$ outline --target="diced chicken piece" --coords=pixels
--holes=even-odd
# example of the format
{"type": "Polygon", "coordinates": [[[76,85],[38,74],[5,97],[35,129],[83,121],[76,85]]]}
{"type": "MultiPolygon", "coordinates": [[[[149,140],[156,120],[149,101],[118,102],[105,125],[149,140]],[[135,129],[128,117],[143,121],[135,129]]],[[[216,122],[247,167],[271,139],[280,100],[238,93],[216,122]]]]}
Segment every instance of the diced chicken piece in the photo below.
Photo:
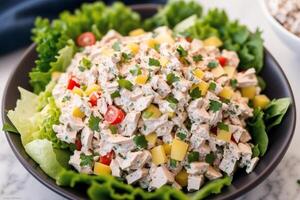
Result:
{"type": "Polygon", "coordinates": [[[195,175],[203,174],[207,172],[209,165],[208,163],[204,162],[193,162],[191,163],[189,168],[187,168],[187,173],[195,175]]]}
{"type": "Polygon", "coordinates": [[[132,138],[130,137],[126,137],[119,135],[110,135],[107,139],[104,144],[105,146],[111,144],[113,146],[116,153],[122,153],[127,152],[134,149],[135,147],[135,145],[132,138]]]}
{"type": "Polygon", "coordinates": [[[150,183],[149,188],[154,189],[160,188],[161,187],[169,183],[173,183],[174,181],[174,175],[169,171],[168,170],[165,166],[159,166],[161,167],[157,167],[155,171],[152,173],[150,173],[151,179],[152,179],[150,183]]]}
{"type": "Polygon", "coordinates": [[[189,192],[198,191],[200,188],[204,183],[204,179],[205,179],[203,175],[189,175],[188,178],[188,184],[187,188],[189,192]]]}
{"type": "Polygon", "coordinates": [[[158,80],[157,89],[157,93],[163,98],[164,98],[169,94],[171,93],[171,90],[168,84],[161,78],[158,80]]]}
{"type": "Polygon", "coordinates": [[[191,88],[192,84],[192,82],[184,79],[179,80],[181,81],[177,81],[173,83],[175,89],[180,91],[184,93],[185,93],[191,88]]]}
{"type": "Polygon", "coordinates": [[[246,166],[250,163],[252,155],[252,150],[249,144],[239,143],[238,146],[239,150],[241,153],[241,159],[239,163],[239,165],[242,169],[245,165],[246,166]]]}
{"type": "Polygon", "coordinates": [[[194,111],[188,113],[190,119],[195,122],[201,123],[205,123],[209,122],[210,118],[210,116],[208,112],[203,108],[199,109],[200,108],[193,110],[194,111]]]}
{"type": "Polygon", "coordinates": [[[163,137],[163,141],[166,143],[170,143],[171,142],[173,138],[171,134],[171,132],[174,126],[174,123],[171,121],[167,121],[167,122],[158,128],[156,129],[156,133],[158,137],[163,137]]]}
{"type": "MultiPolygon", "coordinates": [[[[81,160],[80,155],[82,154],[84,154],[80,151],[75,150],[73,155],[70,157],[69,164],[73,166],[78,172],[86,174],[92,174],[92,170],[90,165],[86,165],[82,166],[81,164],[81,160]]],[[[90,153],[87,154],[91,155],[90,153]]]]}
{"type": "Polygon", "coordinates": [[[121,171],[118,161],[116,159],[112,159],[111,164],[110,162],[110,167],[112,172],[112,176],[117,177],[121,177],[121,171]]]}
{"type": "Polygon", "coordinates": [[[233,137],[236,143],[237,141],[237,144],[240,140],[243,134],[248,134],[246,133],[247,131],[247,130],[240,126],[234,125],[229,125],[229,130],[231,134],[232,132],[233,136],[233,137]]]}
{"type": "Polygon", "coordinates": [[[166,100],[161,100],[158,105],[159,105],[159,110],[163,113],[170,113],[175,111],[176,107],[176,104],[174,107],[174,104],[172,104],[166,100]]]}
{"type": "Polygon", "coordinates": [[[208,145],[204,142],[200,145],[199,149],[200,159],[205,159],[206,155],[210,153],[211,152],[211,148],[208,146],[210,145],[208,145]]]}
{"type": "Polygon", "coordinates": [[[256,166],[259,160],[259,158],[257,157],[253,158],[252,157],[250,164],[247,166],[246,171],[248,174],[252,172],[256,166]]]}
{"type": "Polygon", "coordinates": [[[136,182],[144,177],[148,174],[148,169],[144,168],[143,169],[139,169],[133,172],[126,176],[126,179],[128,184],[132,184],[136,182]]]}
{"type": "Polygon", "coordinates": [[[68,131],[67,127],[63,125],[53,125],[53,129],[55,133],[56,131],[56,136],[58,139],[67,143],[75,143],[76,138],[77,134],[77,131],[68,131]]]}
{"type": "Polygon", "coordinates": [[[237,160],[231,157],[224,157],[221,162],[219,166],[219,169],[226,173],[227,175],[232,176],[234,172],[236,169],[237,164],[237,160]]]}
{"type": "Polygon", "coordinates": [[[84,152],[89,151],[87,150],[91,149],[92,145],[93,133],[89,127],[86,127],[82,130],[81,135],[81,139],[82,149],[80,149],[84,152]]]}
{"type": "Polygon", "coordinates": [[[245,143],[246,143],[252,139],[252,138],[249,132],[248,131],[244,131],[246,132],[243,132],[240,138],[240,142],[245,143]]]}
{"type": "Polygon", "coordinates": [[[154,96],[153,95],[149,95],[147,96],[141,97],[136,100],[134,104],[136,105],[134,107],[136,111],[140,111],[140,112],[144,110],[150,105],[154,98],[154,96]]]}
{"type": "Polygon", "coordinates": [[[201,50],[203,47],[203,43],[202,41],[197,39],[193,39],[193,41],[191,43],[191,50],[190,48],[191,53],[197,55],[201,50]]]}
{"type": "Polygon", "coordinates": [[[224,146],[226,143],[226,141],[221,140],[217,139],[215,135],[211,134],[209,140],[208,139],[209,146],[211,149],[211,151],[216,152],[218,150],[217,147],[218,146],[224,146]]]}
{"type": "Polygon", "coordinates": [[[140,117],[141,113],[139,112],[130,112],[128,113],[127,113],[124,119],[121,124],[121,134],[124,136],[132,136],[136,130],[137,128],[138,121],[140,117]]]}
{"type": "Polygon", "coordinates": [[[241,72],[237,74],[237,78],[235,79],[237,79],[238,87],[242,88],[245,87],[252,86],[256,86],[258,82],[257,79],[256,75],[255,70],[254,68],[251,68],[245,71],[246,72],[241,72]]]}
{"type": "Polygon", "coordinates": [[[222,111],[220,109],[219,111],[213,112],[214,111],[209,111],[209,115],[210,117],[209,122],[210,126],[214,127],[215,126],[219,123],[217,122],[221,122],[223,117],[222,111]]]}
{"type": "Polygon", "coordinates": [[[103,115],[107,112],[108,104],[106,101],[105,97],[102,97],[98,99],[97,103],[97,107],[100,113],[103,115]]]}
{"type": "Polygon", "coordinates": [[[114,30],[109,30],[111,31],[107,31],[109,32],[102,38],[100,43],[102,44],[101,46],[109,42],[114,39],[119,39],[123,37],[119,34],[119,33],[114,30]]]}
{"type": "Polygon", "coordinates": [[[130,98],[131,101],[135,101],[139,99],[143,96],[144,93],[142,89],[138,87],[136,87],[131,93],[129,98],[130,98]]]}
{"type": "Polygon", "coordinates": [[[143,152],[141,151],[137,151],[139,152],[128,152],[126,155],[125,159],[124,159],[119,156],[117,156],[117,160],[120,165],[120,167],[122,170],[126,170],[133,167],[134,165],[136,166],[139,161],[139,159],[143,156],[143,152]]]}
{"type": "Polygon", "coordinates": [[[168,116],[169,115],[165,114],[163,115],[157,119],[150,119],[144,120],[143,128],[142,126],[140,130],[140,131],[142,134],[147,135],[153,132],[155,132],[155,130],[165,124],[168,120],[168,116]]]}
{"type": "Polygon", "coordinates": [[[210,180],[214,180],[222,177],[223,176],[222,173],[221,173],[215,169],[213,167],[209,166],[208,169],[205,174],[205,177],[209,179],[210,180]]]}
{"type": "Polygon", "coordinates": [[[222,49],[222,56],[226,58],[227,58],[227,62],[226,65],[234,67],[238,67],[238,65],[240,61],[236,52],[232,51],[229,51],[224,49],[223,51],[222,49]]]}
{"type": "Polygon", "coordinates": [[[209,128],[208,124],[205,124],[193,123],[191,129],[191,133],[192,135],[190,139],[191,144],[192,148],[196,149],[199,148],[203,141],[209,139],[209,128]]]}

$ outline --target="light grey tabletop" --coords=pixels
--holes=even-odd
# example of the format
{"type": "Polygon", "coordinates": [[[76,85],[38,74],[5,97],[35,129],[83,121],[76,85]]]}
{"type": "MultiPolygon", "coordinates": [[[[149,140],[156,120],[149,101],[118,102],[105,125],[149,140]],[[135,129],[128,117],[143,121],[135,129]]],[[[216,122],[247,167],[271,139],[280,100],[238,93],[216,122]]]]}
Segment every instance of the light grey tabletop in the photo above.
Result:
{"type": "MultiPolygon", "coordinates": [[[[300,91],[299,87],[300,81],[300,57],[290,50],[276,37],[263,15],[257,0],[206,0],[199,0],[206,8],[211,6],[225,8],[231,18],[240,19],[241,22],[247,25],[253,30],[258,26],[263,32],[263,37],[265,41],[265,45],[279,62],[288,78],[293,90],[298,109],[300,106],[300,91]]],[[[0,199],[43,200],[57,200],[64,199],[41,184],[26,171],[13,154],[3,134],[0,134],[0,199]]],[[[298,150],[300,145],[300,136],[298,133],[300,127],[298,121],[296,129],[295,135],[286,155],[274,172],[262,183],[257,187],[238,200],[284,200],[293,200],[300,199],[300,186],[296,182],[300,177],[300,154],[298,150]]],[[[0,96],[2,97],[3,91],[9,75],[19,61],[24,50],[23,49],[4,56],[0,57],[0,96]]],[[[0,122],[0,127],[2,127],[2,122],[0,122]]]]}

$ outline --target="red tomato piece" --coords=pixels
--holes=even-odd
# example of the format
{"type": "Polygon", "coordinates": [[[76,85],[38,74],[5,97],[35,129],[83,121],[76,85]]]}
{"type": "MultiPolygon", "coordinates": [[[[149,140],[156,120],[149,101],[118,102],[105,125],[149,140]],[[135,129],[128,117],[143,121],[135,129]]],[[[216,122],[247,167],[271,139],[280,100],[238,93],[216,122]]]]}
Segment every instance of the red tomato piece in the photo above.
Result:
{"type": "Polygon", "coordinates": [[[95,35],[91,32],[85,32],[78,36],[76,42],[77,40],[77,45],[81,47],[91,46],[92,45],[96,43],[96,39],[95,35]]]}
{"type": "Polygon", "coordinates": [[[217,58],[219,59],[218,60],[221,66],[225,66],[227,64],[228,60],[226,57],[221,56],[217,58]]]}
{"type": "Polygon", "coordinates": [[[100,156],[99,161],[101,163],[106,165],[110,165],[111,161],[113,158],[115,154],[114,151],[112,151],[108,153],[104,156],[100,156]]]}
{"type": "Polygon", "coordinates": [[[76,150],[80,151],[82,147],[82,144],[80,139],[76,139],[75,142],[76,150]]]}
{"type": "Polygon", "coordinates": [[[75,81],[74,79],[70,78],[69,81],[67,88],[67,89],[71,90],[75,87],[80,87],[80,84],[75,81]]]}
{"type": "Polygon", "coordinates": [[[194,40],[190,37],[186,37],[186,39],[185,37],[186,41],[190,42],[190,43],[194,40]]]}
{"type": "Polygon", "coordinates": [[[97,106],[98,96],[94,93],[90,96],[89,101],[91,103],[92,107],[95,106],[97,106]]]}
{"type": "Polygon", "coordinates": [[[110,124],[115,125],[121,123],[125,117],[125,113],[120,109],[116,107],[111,105],[112,106],[109,106],[106,113],[105,114],[104,119],[110,124]]]}

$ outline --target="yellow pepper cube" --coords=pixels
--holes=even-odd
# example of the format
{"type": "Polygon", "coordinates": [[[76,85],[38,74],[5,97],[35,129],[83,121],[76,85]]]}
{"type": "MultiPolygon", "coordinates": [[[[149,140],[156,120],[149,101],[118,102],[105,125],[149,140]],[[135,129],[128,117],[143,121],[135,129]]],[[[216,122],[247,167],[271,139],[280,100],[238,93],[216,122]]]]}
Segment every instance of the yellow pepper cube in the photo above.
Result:
{"type": "Polygon", "coordinates": [[[261,107],[259,108],[263,109],[270,103],[270,99],[265,95],[258,95],[254,97],[253,102],[254,107],[261,107]]]}
{"type": "Polygon", "coordinates": [[[202,79],[204,76],[204,72],[203,71],[199,69],[195,69],[193,72],[193,73],[198,79],[202,79]]]}
{"type": "Polygon", "coordinates": [[[154,146],[156,143],[157,139],[157,135],[154,131],[154,133],[151,133],[145,136],[146,141],[147,139],[148,145],[154,146]]]}
{"type": "Polygon", "coordinates": [[[148,76],[146,75],[138,75],[135,79],[135,83],[140,85],[144,85],[147,81],[148,80],[148,76]]]}
{"type": "Polygon", "coordinates": [[[137,54],[139,51],[139,45],[135,43],[130,43],[132,44],[128,44],[128,47],[133,54],[137,54]]]}
{"type": "Polygon", "coordinates": [[[167,157],[164,149],[162,145],[158,145],[160,146],[157,146],[152,149],[151,148],[152,162],[156,165],[158,165],[163,164],[167,162],[167,157]]]}
{"type": "Polygon", "coordinates": [[[241,89],[242,96],[247,98],[252,99],[255,97],[256,93],[256,87],[254,86],[251,86],[242,88],[241,89]]]}
{"type": "Polygon", "coordinates": [[[97,175],[109,175],[111,174],[111,170],[110,166],[103,164],[99,162],[95,162],[94,169],[94,174],[97,175]]]}
{"type": "Polygon", "coordinates": [[[215,36],[212,36],[208,38],[203,41],[204,45],[207,46],[212,46],[219,47],[223,45],[223,43],[219,38],[215,36]]]}
{"type": "Polygon", "coordinates": [[[218,129],[217,134],[217,139],[228,142],[232,141],[231,140],[231,138],[232,134],[228,131],[218,129]]]}
{"type": "Polygon", "coordinates": [[[166,67],[169,62],[167,58],[166,57],[162,57],[158,60],[160,61],[160,65],[163,67],[166,67]]]}
{"type": "Polygon", "coordinates": [[[72,93],[77,94],[79,96],[83,96],[84,94],[84,92],[82,91],[83,90],[77,87],[75,87],[72,89],[72,93]]]}
{"type": "Polygon", "coordinates": [[[157,43],[158,45],[158,43],[155,39],[151,38],[153,39],[149,39],[147,42],[148,47],[150,48],[154,48],[157,43]]]}
{"type": "Polygon", "coordinates": [[[236,68],[231,66],[226,66],[223,68],[225,72],[228,76],[231,80],[235,75],[236,73],[236,68]]]}
{"type": "Polygon", "coordinates": [[[91,84],[93,85],[90,85],[86,88],[85,93],[87,96],[88,96],[94,92],[99,92],[101,88],[100,85],[95,84],[91,84]]]}
{"type": "Polygon", "coordinates": [[[224,67],[221,67],[220,65],[216,67],[211,70],[211,71],[213,74],[215,78],[217,78],[225,74],[225,72],[223,68],[224,67]]]}
{"type": "Polygon", "coordinates": [[[180,161],[184,160],[186,154],[188,149],[188,144],[176,138],[172,141],[171,154],[171,158],[175,160],[180,161]]]}
{"type": "Polygon", "coordinates": [[[84,112],[81,111],[79,107],[76,107],[74,108],[72,113],[73,117],[77,118],[81,118],[81,119],[85,116],[84,112]]]}
{"type": "Polygon", "coordinates": [[[143,111],[142,116],[143,118],[148,119],[153,118],[151,119],[156,119],[160,117],[162,113],[160,111],[158,107],[152,104],[147,108],[147,109],[143,111]]]}
{"type": "Polygon", "coordinates": [[[188,174],[185,169],[182,169],[175,177],[176,182],[183,187],[187,186],[188,182],[188,174]]]}
{"type": "Polygon", "coordinates": [[[169,119],[173,118],[176,114],[175,112],[168,112],[168,117],[169,119]]]}
{"type": "Polygon", "coordinates": [[[219,96],[225,99],[231,99],[234,93],[233,89],[231,87],[225,86],[221,91],[219,94],[219,96]]]}
{"type": "Polygon", "coordinates": [[[171,151],[171,144],[167,143],[165,143],[164,142],[163,147],[165,151],[166,155],[170,155],[171,151]]]}
{"type": "Polygon", "coordinates": [[[143,29],[139,28],[140,29],[131,30],[133,31],[129,32],[129,36],[137,36],[145,34],[145,31],[143,29]]]}

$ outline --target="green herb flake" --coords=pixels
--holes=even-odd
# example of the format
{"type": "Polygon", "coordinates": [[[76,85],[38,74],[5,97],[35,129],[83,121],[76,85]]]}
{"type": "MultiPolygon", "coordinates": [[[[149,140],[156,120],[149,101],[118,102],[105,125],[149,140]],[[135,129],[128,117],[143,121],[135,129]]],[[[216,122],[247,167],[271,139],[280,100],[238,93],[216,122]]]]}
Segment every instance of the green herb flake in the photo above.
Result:
{"type": "Polygon", "coordinates": [[[209,85],[208,90],[213,91],[215,91],[216,87],[216,83],[215,82],[211,82],[209,85]]]}
{"type": "Polygon", "coordinates": [[[147,119],[151,118],[152,117],[154,113],[150,111],[145,110],[144,112],[143,110],[142,117],[142,118],[147,119]]]}
{"type": "Polygon", "coordinates": [[[120,42],[118,41],[114,43],[112,47],[115,51],[120,51],[121,50],[120,46],[120,42]]]}
{"type": "Polygon", "coordinates": [[[185,57],[189,54],[188,53],[181,45],[177,48],[177,51],[180,57],[185,57]]]}
{"type": "Polygon", "coordinates": [[[181,140],[185,140],[186,136],[187,136],[186,133],[180,131],[176,133],[176,136],[181,140]]]}
{"type": "Polygon", "coordinates": [[[121,96],[119,91],[116,91],[111,94],[111,98],[114,99],[121,96]]]}
{"type": "Polygon", "coordinates": [[[142,74],[141,68],[137,66],[136,67],[132,69],[131,68],[129,72],[134,76],[137,76],[142,74]]]}
{"type": "Polygon", "coordinates": [[[159,60],[157,60],[153,58],[149,58],[149,63],[148,61],[149,66],[155,66],[159,67],[160,65],[160,64],[159,60]]]}
{"type": "Polygon", "coordinates": [[[132,58],[133,57],[132,54],[128,53],[128,54],[123,52],[122,54],[122,58],[121,61],[127,63],[125,62],[129,62],[132,58]]]}
{"type": "Polygon", "coordinates": [[[207,154],[205,158],[205,162],[210,163],[208,164],[212,165],[215,159],[215,155],[212,153],[208,153],[210,154],[207,154]]]}
{"type": "Polygon", "coordinates": [[[192,152],[188,154],[188,161],[189,163],[198,161],[199,159],[199,152],[192,152]]]}
{"type": "Polygon", "coordinates": [[[175,99],[173,95],[168,95],[166,98],[166,99],[169,103],[176,104],[178,103],[178,100],[176,98],[175,99]]]}
{"type": "Polygon", "coordinates": [[[231,79],[230,82],[231,87],[235,89],[237,88],[237,85],[238,83],[236,79],[231,79]]]}
{"type": "Polygon", "coordinates": [[[63,103],[70,100],[72,98],[69,96],[64,96],[62,100],[63,103]]]}
{"type": "Polygon", "coordinates": [[[124,88],[128,90],[132,91],[133,85],[131,82],[125,79],[122,78],[118,80],[118,83],[121,88],[124,88]]]}
{"type": "Polygon", "coordinates": [[[170,85],[175,82],[179,81],[181,79],[173,73],[169,73],[166,78],[167,78],[167,83],[170,85]]]}
{"type": "Polygon", "coordinates": [[[176,168],[177,164],[177,161],[173,159],[170,159],[170,167],[172,168],[176,168]]]}
{"type": "Polygon", "coordinates": [[[222,106],[222,103],[218,102],[220,101],[210,100],[209,109],[214,112],[216,112],[220,110],[222,106]]]}
{"type": "Polygon", "coordinates": [[[100,131],[99,124],[99,122],[102,120],[98,117],[93,115],[91,115],[89,120],[88,123],[89,123],[89,127],[91,130],[99,132],[100,131]]]}
{"type": "Polygon", "coordinates": [[[90,69],[92,65],[91,61],[87,58],[85,57],[84,56],[80,62],[80,66],[85,69],[90,69]]]}
{"type": "Polygon", "coordinates": [[[136,135],[133,139],[134,142],[138,148],[142,149],[146,149],[148,145],[147,141],[144,135],[136,135]]]}
{"type": "Polygon", "coordinates": [[[194,62],[198,62],[203,60],[203,56],[199,54],[200,55],[196,55],[192,57],[194,62]]]}
{"type": "Polygon", "coordinates": [[[83,152],[82,154],[81,152],[80,157],[81,162],[80,160],[80,166],[92,166],[94,161],[93,156],[94,155],[85,155],[83,152]]]}
{"type": "Polygon", "coordinates": [[[229,131],[229,126],[223,122],[219,122],[217,125],[217,126],[220,130],[229,131]]]}
{"type": "Polygon", "coordinates": [[[8,123],[4,123],[3,126],[2,130],[5,131],[16,133],[18,133],[18,130],[12,125],[8,123]]]}
{"type": "Polygon", "coordinates": [[[201,97],[201,92],[199,88],[200,87],[197,87],[193,89],[189,94],[193,100],[197,99],[201,97]]]}
{"type": "Polygon", "coordinates": [[[217,67],[218,65],[219,64],[215,61],[210,61],[212,62],[209,62],[207,66],[208,68],[213,69],[217,67]]]}
{"type": "Polygon", "coordinates": [[[109,129],[110,129],[112,134],[117,134],[118,132],[117,126],[113,125],[109,125],[109,129]]]}

